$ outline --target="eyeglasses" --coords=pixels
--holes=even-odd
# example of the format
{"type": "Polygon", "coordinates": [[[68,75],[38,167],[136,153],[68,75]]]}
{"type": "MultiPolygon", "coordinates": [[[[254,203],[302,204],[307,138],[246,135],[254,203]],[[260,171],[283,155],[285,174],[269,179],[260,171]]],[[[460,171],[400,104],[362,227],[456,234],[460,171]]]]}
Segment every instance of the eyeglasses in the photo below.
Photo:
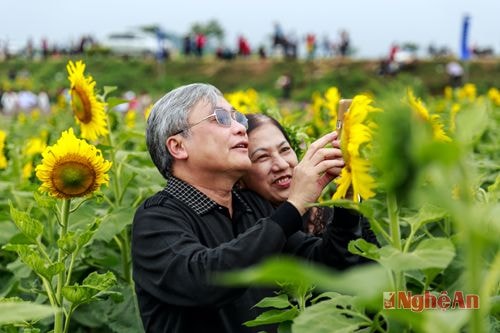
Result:
{"type": "Polygon", "coordinates": [[[245,115],[238,111],[234,110],[229,111],[225,109],[220,107],[216,107],[213,113],[204,118],[197,122],[188,126],[188,127],[181,130],[172,135],[179,134],[193,127],[210,118],[215,117],[218,124],[224,127],[230,127],[232,123],[232,118],[237,122],[242,125],[246,128],[248,128],[248,120],[245,115]]]}

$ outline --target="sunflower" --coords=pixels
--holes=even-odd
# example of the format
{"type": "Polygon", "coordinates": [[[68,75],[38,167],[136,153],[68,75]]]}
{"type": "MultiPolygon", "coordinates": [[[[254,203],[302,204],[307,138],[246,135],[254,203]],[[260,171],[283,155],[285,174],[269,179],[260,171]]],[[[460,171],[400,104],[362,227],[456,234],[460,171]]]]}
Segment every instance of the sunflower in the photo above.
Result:
{"type": "Polygon", "coordinates": [[[144,112],[144,117],[147,122],[147,118],[148,119],[150,114],[153,107],[153,104],[151,104],[145,108],[143,112],[144,112]]]}
{"type": "Polygon", "coordinates": [[[370,144],[372,137],[372,129],[374,126],[368,119],[368,114],[379,110],[371,105],[372,101],[370,98],[364,95],[357,95],[353,100],[351,107],[344,117],[341,139],[341,148],[346,166],[342,170],[341,174],[335,181],[337,188],[335,193],[333,199],[345,198],[348,191],[351,186],[353,191],[353,198],[358,198],[358,194],[362,199],[367,199],[374,196],[375,179],[369,174],[370,166],[370,162],[361,154],[361,148],[370,144]]]}
{"type": "Polygon", "coordinates": [[[7,160],[5,155],[4,154],[4,149],[6,136],[6,132],[1,130],[0,131],[0,169],[5,169],[7,166],[7,160]]]}
{"type": "Polygon", "coordinates": [[[129,129],[131,129],[135,127],[136,121],[136,116],[137,114],[135,110],[128,110],[125,115],[124,118],[125,126],[129,129]]]}
{"type": "Polygon", "coordinates": [[[474,102],[477,96],[477,90],[475,85],[470,83],[468,83],[458,90],[458,96],[459,100],[467,100],[470,102],[474,102]]]}
{"type": "Polygon", "coordinates": [[[24,147],[23,152],[26,156],[31,157],[35,155],[40,154],[44,151],[47,146],[45,142],[46,139],[41,137],[31,137],[27,142],[24,147]]]}
{"type": "Polygon", "coordinates": [[[488,90],[488,96],[491,101],[497,106],[500,106],[500,91],[496,88],[493,87],[488,90]]]}
{"type": "Polygon", "coordinates": [[[76,118],[78,124],[80,125],[82,137],[91,140],[95,140],[100,136],[108,134],[107,123],[107,119],[105,111],[105,103],[98,101],[94,92],[95,82],[91,76],[84,77],[85,64],[81,61],[75,62],[69,61],[67,65],[68,74],[68,78],[71,84],[71,106],[76,118]]]}
{"type": "Polygon", "coordinates": [[[262,108],[259,107],[259,95],[257,91],[253,89],[248,89],[245,91],[238,91],[231,93],[225,94],[224,96],[229,103],[236,109],[244,114],[258,111],[262,108]]]}
{"type": "Polygon", "coordinates": [[[461,108],[460,104],[456,103],[453,103],[450,113],[450,124],[449,128],[451,132],[454,132],[456,128],[456,116],[458,112],[459,112],[461,108]]]}
{"type": "Polygon", "coordinates": [[[411,107],[421,119],[430,124],[432,128],[433,137],[438,141],[447,142],[452,141],[446,134],[443,128],[443,124],[441,123],[439,115],[429,115],[428,111],[420,100],[415,97],[411,89],[408,89],[407,96],[409,103],[411,107]]]}
{"type": "Polygon", "coordinates": [[[112,163],[103,159],[100,151],[94,146],[89,144],[84,140],[76,138],[71,127],[69,130],[65,131],[55,145],[47,147],[42,154],[43,159],[41,164],[36,167],[36,176],[43,182],[39,189],[40,190],[58,198],[66,199],[85,196],[97,190],[103,184],[108,184],[110,178],[106,173],[110,168],[112,163]]]}

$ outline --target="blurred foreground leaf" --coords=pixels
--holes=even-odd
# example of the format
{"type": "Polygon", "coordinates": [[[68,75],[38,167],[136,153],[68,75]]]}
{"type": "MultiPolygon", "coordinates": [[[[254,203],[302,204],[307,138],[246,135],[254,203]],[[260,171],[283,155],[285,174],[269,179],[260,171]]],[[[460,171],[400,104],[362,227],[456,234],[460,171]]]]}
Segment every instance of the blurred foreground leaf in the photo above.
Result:
{"type": "Polygon", "coordinates": [[[356,295],[365,303],[371,303],[382,299],[382,292],[390,289],[390,284],[387,272],[382,266],[375,264],[367,264],[360,266],[341,272],[309,262],[302,261],[296,258],[288,257],[273,257],[256,266],[235,272],[222,273],[216,277],[216,282],[229,285],[252,286],[256,285],[271,286],[281,283],[302,284],[306,283],[315,286],[317,290],[324,291],[334,291],[350,295],[356,295]]]}
{"type": "Polygon", "coordinates": [[[42,305],[29,302],[0,302],[0,324],[4,324],[13,323],[32,320],[37,320],[54,315],[55,311],[51,306],[42,305]]]}

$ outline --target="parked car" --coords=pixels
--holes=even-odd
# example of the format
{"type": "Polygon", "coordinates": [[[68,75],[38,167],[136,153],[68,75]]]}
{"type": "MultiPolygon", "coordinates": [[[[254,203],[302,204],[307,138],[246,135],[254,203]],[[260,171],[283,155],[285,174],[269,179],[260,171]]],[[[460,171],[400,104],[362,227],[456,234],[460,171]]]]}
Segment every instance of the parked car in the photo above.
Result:
{"type": "Polygon", "coordinates": [[[174,47],[172,42],[167,39],[159,39],[152,34],[137,32],[126,32],[122,33],[114,33],[107,36],[101,43],[102,48],[108,49],[111,53],[124,56],[153,56],[158,55],[160,51],[168,57],[174,47]]]}

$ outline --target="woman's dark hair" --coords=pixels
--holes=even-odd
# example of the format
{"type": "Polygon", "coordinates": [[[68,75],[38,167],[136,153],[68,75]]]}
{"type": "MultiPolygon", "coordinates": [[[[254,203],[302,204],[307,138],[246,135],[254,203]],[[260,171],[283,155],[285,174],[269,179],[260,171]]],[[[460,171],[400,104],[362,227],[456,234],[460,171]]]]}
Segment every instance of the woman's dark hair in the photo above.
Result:
{"type": "Polygon", "coordinates": [[[248,136],[251,132],[264,124],[269,123],[273,125],[280,130],[280,131],[284,136],[288,143],[291,144],[291,141],[288,135],[282,125],[275,119],[267,115],[261,114],[247,114],[244,116],[246,116],[248,120],[248,125],[247,132],[248,136]]]}

